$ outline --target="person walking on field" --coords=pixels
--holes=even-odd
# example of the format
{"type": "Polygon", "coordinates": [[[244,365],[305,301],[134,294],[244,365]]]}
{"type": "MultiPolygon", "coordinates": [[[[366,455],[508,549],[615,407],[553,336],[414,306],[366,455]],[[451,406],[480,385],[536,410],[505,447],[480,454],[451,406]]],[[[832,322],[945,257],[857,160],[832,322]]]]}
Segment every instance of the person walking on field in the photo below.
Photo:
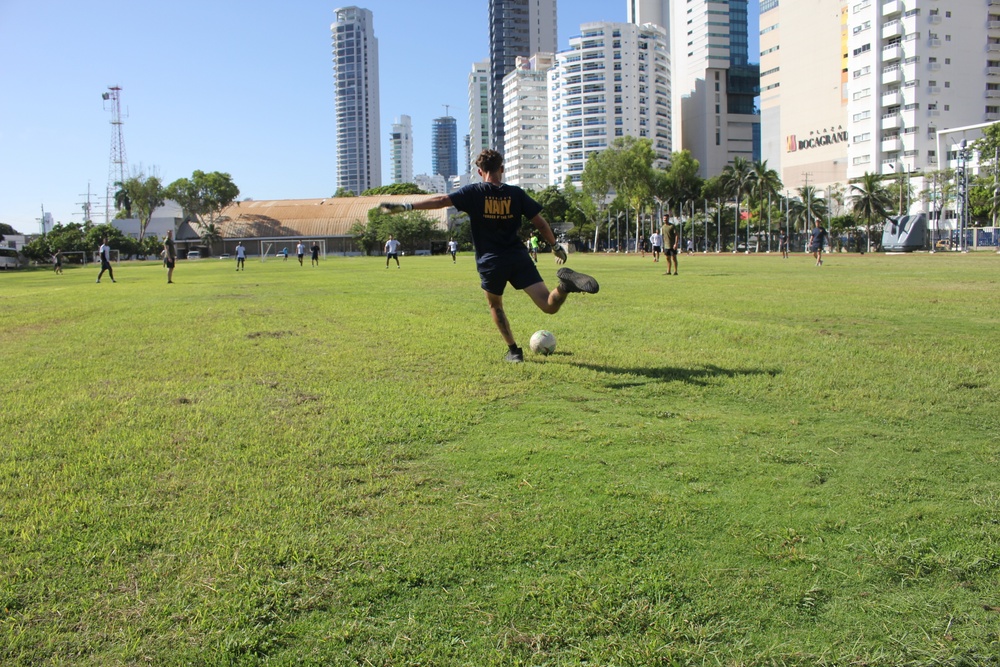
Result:
{"type": "Polygon", "coordinates": [[[456,255],[458,247],[458,243],[454,239],[450,239],[447,245],[448,251],[451,255],[453,259],[453,263],[456,263],[456,255]]]}
{"type": "Polygon", "coordinates": [[[167,283],[172,284],[172,276],[176,261],[176,253],[174,241],[172,237],[174,231],[168,230],[164,240],[162,253],[165,267],[167,268],[167,283]]]}
{"type": "Polygon", "coordinates": [[[784,230],[781,230],[779,236],[779,242],[778,240],[779,250],[781,251],[783,259],[787,259],[789,255],[788,252],[788,239],[786,234],[784,230]]]}
{"type": "Polygon", "coordinates": [[[305,247],[303,243],[299,241],[296,247],[296,251],[298,260],[301,266],[303,266],[304,255],[305,251],[305,247]]]}
{"type": "Polygon", "coordinates": [[[655,263],[659,262],[661,252],[663,243],[663,236],[658,232],[654,230],[649,239],[652,250],[654,264],[655,263]]]}
{"type": "Polygon", "coordinates": [[[52,255],[53,269],[56,274],[63,274],[62,263],[62,250],[58,250],[52,255]]]}
{"type": "Polygon", "coordinates": [[[236,270],[240,271],[241,269],[245,271],[246,250],[241,241],[236,247],[236,259],[237,265],[236,270]]]}
{"type": "Polygon", "coordinates": [[[823,265],[822,255],[823,247],[827,244],[828,234],[827,230],[822,225],[821,219],[817,218],[814,222],[814,227],[811,233],[810,250],[813,254],[816,260],[816,266],[818,267],[823,265]]]}
{"type": "Polygon", "coordinates": [[[314,242],[310,249],[311,251],[311,266],[319,266],[319,257],[320,247],[318,242],[314,242]]]}
{"type": "Polygon", "coordinates": [[[537,264],[537,255],[539,248],[539,241],[537,232],[533,232],[529,240],[530,248],[530,254],[535,264],[537,264]]]}
{"type": "Polygon", "coordinates": [[[677,275],[677,261],[679,238],[678,228],[670,221],[669,213],[664,213],[663,218],[664,227],[660,230],[664,240],[664,249],[663,253],[666,258],[668,270],[664,275],[677,275]]]}
{"type": "Polygon", "coordinates": [[[115,283],[110,257],[110,252],[111,248],[108,244],[108,240],[106,237],[102,239],[102,244],[99,248],[99,255],[101,263],[101,269],[97,278],[97,283],[101,283],[101,278],[106,270],[107,271],[112,282],[115,283]]]}
{"type": "Polygon", "coordinates": [[[390,259],[396,260],[397,268],[401,268],[398,257],[398,252],[399,242],[392,237],[390,234],[384,248],[386,255],[386,268],[389,268],[390,259]]]}
{"type": "Polygon", "coordinates": [[[523,351],[517,344],[503,306],[503,293],[508,282],[515,290],[523,290],[543,313],[552,314],[558,313],[569,293],[578,292],[596,294],[599,290],[598,282],[592,277],[564,267],[557,270],[558,284],[552,291],[548,289],[518,233],[523,218],[529,219],[544,240],[552,246],[556,264],[563,264],[567,258],[565,250],[559,246],[549,224],[541,214],[542,207],[520,188],[503,183],[503,156],[497,151],[486,149],[476,159],[477,170],[484,182],[469,184],[447,195],[437,195],[413,204],[382,203],[382,208],[391,213],[412,209],[425,210],[453,207],[469,215],[477,267],[492,319],[508,349],[504,360],[514,363],[524,362],[523,351]]]}

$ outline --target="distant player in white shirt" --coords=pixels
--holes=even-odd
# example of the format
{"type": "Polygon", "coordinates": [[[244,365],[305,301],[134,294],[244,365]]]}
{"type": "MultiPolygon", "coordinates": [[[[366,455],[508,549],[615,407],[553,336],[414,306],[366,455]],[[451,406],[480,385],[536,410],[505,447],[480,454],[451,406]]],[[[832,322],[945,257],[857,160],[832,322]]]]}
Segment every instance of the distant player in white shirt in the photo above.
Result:
{"type": "Polygon", "coordinates": [[[401,268],[399,264],[398,253],[399,242],[390,235],[385,245],[386,259],[386,268],[389,268],[389,263],[390,259],[395,259],[398,268],[401,268]]]}
{"type": "Polygon", "coordinates": [[[104,238],[99,249],[99,255],[101,263],[101,269],[97,278],[97,283],[101,283],[101,278],[106,271],[107,271],[112,282],[116,282],[114,278],[111,264],[110,247],[108,243],[108,239],[104,238]]]}
{"type": "Polygon", "coordinates": [[[654,262],[658,262],[662,248],[663,242],[663,236],[658,232],[654,231],[650,237],[650,242],[654,259],[654,262]]]}
{"type": "Polygon", "coordinates": [[[304,258],[305,248],[304,244],[300,241],[296,247],[296,251],[298,259],[300,266],[303,266],[303,262],[304,258]]]}
{"type": "Polygon", "coordinates": [[[448,251],[451,255],[453,259],[453,263],[456,263],[456,255],[458,247],[457,243],[454,239],[450,239],[447,245],[448,251]]]}
{"type": "Polygon", "coordinates": [[[241,241],[235,248],[236,252],[237,271],[241,270],[241,269],[245,271],[245,266],[246,250],[241,241]]]}

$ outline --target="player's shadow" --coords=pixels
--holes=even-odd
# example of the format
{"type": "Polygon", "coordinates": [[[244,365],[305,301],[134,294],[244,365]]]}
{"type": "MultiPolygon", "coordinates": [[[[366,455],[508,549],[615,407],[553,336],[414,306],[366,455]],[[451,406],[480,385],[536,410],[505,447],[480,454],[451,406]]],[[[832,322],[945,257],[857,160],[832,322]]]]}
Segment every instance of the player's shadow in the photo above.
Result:
{"type": "MultiPolygon", "coordinates": [[[[711,380],[719,378],[732,379],[742,377],[766,375],[772,377],[776,376],[780,372],[775,369],[730,369],[709,365],[693,368],[669,367],[636,367],[628,368],[581,363],[576,363],[575,366],[611,375],[623,376],[642,377],[659,382],[681,382],[703,386],[708,384],[711,380]]],[[[645,385],[642,381],[630,382],[625,381],[607,384],[609,388],[624,388],[645,385]]]]}

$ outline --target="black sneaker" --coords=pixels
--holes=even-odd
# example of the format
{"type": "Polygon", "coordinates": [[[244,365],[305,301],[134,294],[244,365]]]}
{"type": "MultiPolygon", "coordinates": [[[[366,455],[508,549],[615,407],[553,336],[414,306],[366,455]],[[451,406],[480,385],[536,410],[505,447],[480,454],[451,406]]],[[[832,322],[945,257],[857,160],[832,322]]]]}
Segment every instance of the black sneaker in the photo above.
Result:
{"type": "Polygon", "coordinates": [[[594,278],[585,274],[579,273],[567,268],[562,268],[557,271],[557,276],[559,279],[559,286],[563,291],[568,293],[579,292],[595,294],[599,291],[599,284],[594,278]]]}
{"type": "Polygon", "coordinates": [[[513,363],[521,363],[524,361],[523,352],[522,348],[517,348],[513,351],[508,351],[505,357],[505,361],[513,363]]]}

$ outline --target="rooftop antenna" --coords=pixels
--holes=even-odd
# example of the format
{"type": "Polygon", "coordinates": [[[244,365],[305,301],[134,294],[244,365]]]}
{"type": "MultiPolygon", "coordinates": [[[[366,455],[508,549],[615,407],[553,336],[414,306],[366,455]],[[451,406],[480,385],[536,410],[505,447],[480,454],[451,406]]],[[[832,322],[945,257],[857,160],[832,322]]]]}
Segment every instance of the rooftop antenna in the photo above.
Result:
{"type": "Polygon", "coordinates": [[[123,134],[123,119],[121,111],[120,97],[122,89],[118,86],[109,86],[108,91],[102,94],[105,110],[110,111],[112,115],[112,134],[107,193],[107,198],[105,204],[105,214],[106,222],[111,222],[111,207],[114,200],[115,182],[124,184],[127,167],[127,162],[123,134]]]}
{"type": "Polygon", "coordinates": [[[449,117],[449,111],[450,105],[446,104],[444,104],[445,110],[446,110],[445,117],[449,117]]]}

